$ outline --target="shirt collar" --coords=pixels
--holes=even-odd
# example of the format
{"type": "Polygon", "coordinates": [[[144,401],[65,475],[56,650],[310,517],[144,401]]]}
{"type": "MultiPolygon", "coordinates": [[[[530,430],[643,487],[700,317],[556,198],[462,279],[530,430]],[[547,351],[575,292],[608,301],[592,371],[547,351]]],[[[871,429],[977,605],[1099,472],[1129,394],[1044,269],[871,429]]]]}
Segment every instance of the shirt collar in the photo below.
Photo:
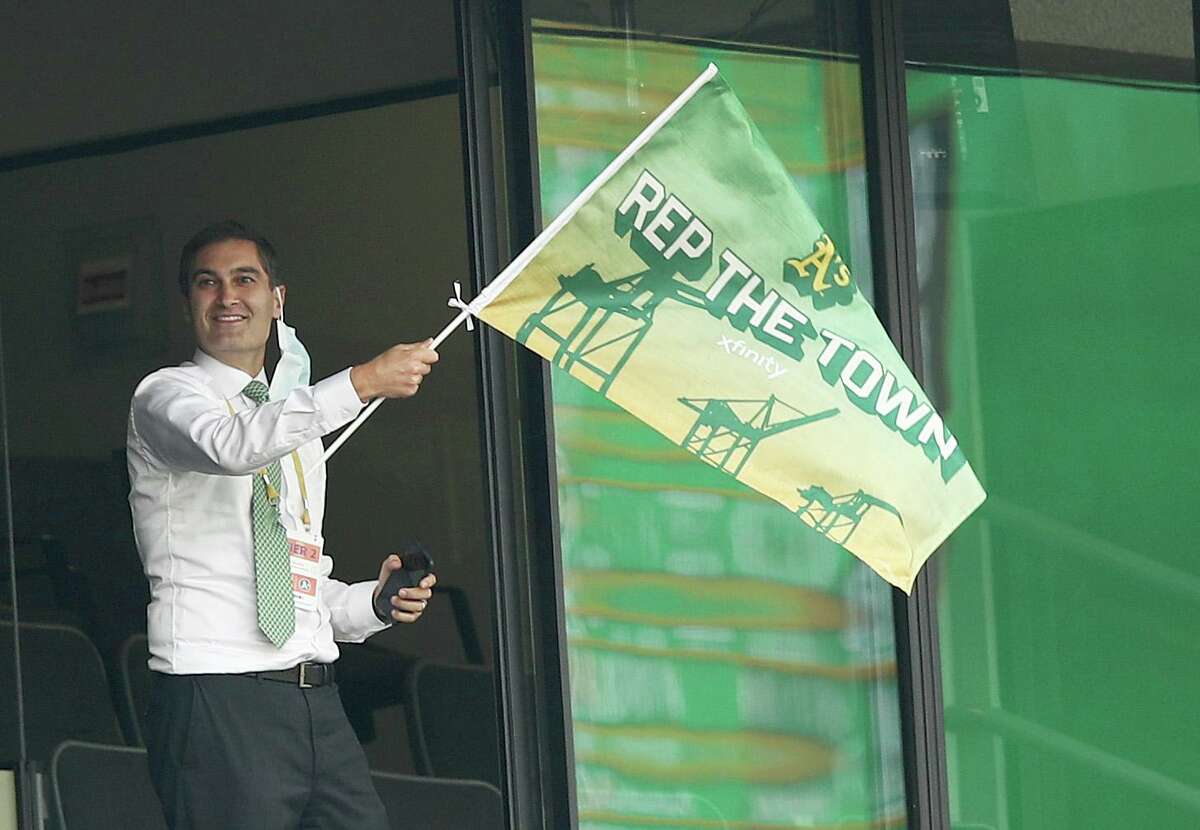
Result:
{"type": "Polygon", "coordinates": [[[240,394],[247,384],[254,380],[267,384],[265,368],[260,370],[256,377],[252,377],[243,371],[222,362],[208,354],[198,347],[191,360],[210,377],[212,386],[221,397],[228,399],[240,394]]]}

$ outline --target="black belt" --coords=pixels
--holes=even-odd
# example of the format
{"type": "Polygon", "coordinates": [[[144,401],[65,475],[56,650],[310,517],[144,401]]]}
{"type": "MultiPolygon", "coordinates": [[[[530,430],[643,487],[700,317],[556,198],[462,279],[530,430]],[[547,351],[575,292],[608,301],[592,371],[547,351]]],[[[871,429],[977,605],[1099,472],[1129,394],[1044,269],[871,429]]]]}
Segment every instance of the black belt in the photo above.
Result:
{"type": "Polygon", "coordinates": [[[333,683],[335,679],[334,664],[327,664],[304,662],[286,669],[243,673],[245,676],[297,685],[301,688],[311,688],[333,683]]]}

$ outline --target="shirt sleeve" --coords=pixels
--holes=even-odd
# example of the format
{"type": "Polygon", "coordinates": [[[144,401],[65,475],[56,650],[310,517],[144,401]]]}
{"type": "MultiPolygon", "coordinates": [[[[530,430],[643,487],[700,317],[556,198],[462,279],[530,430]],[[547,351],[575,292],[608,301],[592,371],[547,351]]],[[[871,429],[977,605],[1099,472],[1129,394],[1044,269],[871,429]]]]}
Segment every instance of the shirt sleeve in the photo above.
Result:
{"type": "Polygon", "coordinates": [[[150,453],[174,470],[219,475],[245,475],[283,457],[295,449],[334,430],[352,420],[363,406],[350,380],[349,368],[314,385],[296,388],[283,399],[231,414],[225,403],[178,378],[156,374],[143,381],[134,394],[131,409],[132,429],[150,453]]]}
{"type": "Polygon", "coordinates": [[[389,623],[379,619],[372,606],[372,597],[376,581],[367,581],[350,584],[327,578],[322,585],[324,601],[330,612],[330,620],[335,642],[361,642],[371,635],[389,627],[389,623]]]}

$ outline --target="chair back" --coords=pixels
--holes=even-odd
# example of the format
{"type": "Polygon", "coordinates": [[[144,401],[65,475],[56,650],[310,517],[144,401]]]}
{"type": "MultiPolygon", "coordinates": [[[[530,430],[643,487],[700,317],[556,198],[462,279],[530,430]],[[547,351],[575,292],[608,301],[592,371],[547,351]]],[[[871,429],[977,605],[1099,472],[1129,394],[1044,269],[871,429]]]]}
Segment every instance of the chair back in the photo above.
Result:
{"type": "Polygon", "coordinates": [[[499,784],[498,720],[492,671],[480,666],[457,665],[421,660],[415,664],[410,675],[410,690],[412,717],[418,738],[415,742],[421,772],[442,778],[479,780],[499,784]]]}
{"type": "Polygon", "coordinates": [[[475,830],[503,830],[505,822],[501,793],[495,786],[481,781],[456,780],[413,776],[377,771],[372,771],[371,777],[388,813],[390,824],[396,830],[461,830],[466,827],[475,830]]]}
{"type": "MultiPolygon", "coordinates": [[[[97,649],[82,631],[69,625],[45,623],[18,623],[27,750],[30,759],[47,764],[59,743],[69,739],[119,745],[124,742],[118,724],[106,671],[97,649]]],[[[19,755],[15,679],[11,671],[0,672],[0,758],[16,759],[19,755]]],[[[11,666],[13,662],[13,623],[0,620],[0,666],[11,666]]]]}
{"type": "Polygon", "coordinates": [[[159,802],[151,781],[145,749],[76,741],[65,741],[54,751],[50,764],[52,798],[61,830],[110,830],[114,828],[136,828],[140,830],[165,830],[166,825],[159,802]]]}
{"type": "Polygon", "coordinates": [[[118,711],[128,744],[136,746],[145,746],[145,719],[151,684],[151,674],[148,664],[149,657],[148,640],[145,634],[133,634],[123,641],[118,652],[117,669],[119,673],[118,711]]]}

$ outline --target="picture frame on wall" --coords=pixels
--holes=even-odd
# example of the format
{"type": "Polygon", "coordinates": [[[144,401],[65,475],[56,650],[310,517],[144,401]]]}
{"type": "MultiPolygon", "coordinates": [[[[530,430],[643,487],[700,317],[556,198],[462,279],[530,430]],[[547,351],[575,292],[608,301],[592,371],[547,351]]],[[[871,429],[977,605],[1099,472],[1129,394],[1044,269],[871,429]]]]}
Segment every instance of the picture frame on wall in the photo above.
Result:
{"type": "Polygon", "coordinates": [[[138,218],[75,228],[65,232],[63,244],[63,269],[66,304],[71,321],[72,358],[79,365],[123,355],[143,354],[166,348],[167,330],[161,234],[157,221],[152,217],[138,218]]]}
{"type": "Polygon", "coordinates": [[[129,307],[131,298],[131,273],[134,267],[133,257],[127,255],[122,256],[85,259],[78,264],[76,288],[76,316],[104,313],[129,307]]]}

